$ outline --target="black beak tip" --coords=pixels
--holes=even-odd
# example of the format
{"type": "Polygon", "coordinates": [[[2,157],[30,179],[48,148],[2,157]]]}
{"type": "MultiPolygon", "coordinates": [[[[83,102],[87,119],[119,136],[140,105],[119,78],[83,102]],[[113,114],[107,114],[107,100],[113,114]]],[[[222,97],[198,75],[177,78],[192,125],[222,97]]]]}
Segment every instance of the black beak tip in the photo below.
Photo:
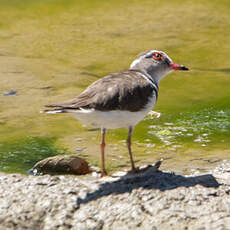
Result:
{"type": "Polygon", "coordinates": [[[181,66],[181,70],[186,71],[187,71],[189,70],[190,69],[184,66],[181,66]]]}

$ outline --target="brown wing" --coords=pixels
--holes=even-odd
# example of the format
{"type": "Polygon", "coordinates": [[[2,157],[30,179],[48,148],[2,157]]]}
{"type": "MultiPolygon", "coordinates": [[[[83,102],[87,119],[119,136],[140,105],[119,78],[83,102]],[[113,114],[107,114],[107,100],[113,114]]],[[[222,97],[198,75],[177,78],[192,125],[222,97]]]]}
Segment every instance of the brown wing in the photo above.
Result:
{"type": "Polygon", "coordinates": [[[56,104],[46,105],[46,107],[53,107],[56,109],[69,109],[67,110],[84,108],[87,109],[91,109],[93,108],[101,111],[116,110],[122,110],[137,111],[143,108],[148,103],[148,99],[155,91],[155,96],[157,97],[155,89],[150,83],[137,72],[131,71],[122,72],[111,74],[97,81],[92,84],[75,99],[56,104]]]}

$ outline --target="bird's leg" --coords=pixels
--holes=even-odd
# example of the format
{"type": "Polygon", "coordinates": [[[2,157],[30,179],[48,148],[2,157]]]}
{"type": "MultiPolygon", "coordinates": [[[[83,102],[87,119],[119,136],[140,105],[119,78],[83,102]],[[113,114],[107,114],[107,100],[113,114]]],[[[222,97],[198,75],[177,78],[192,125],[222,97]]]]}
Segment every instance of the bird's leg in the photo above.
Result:
{"type": "Polygon", "coordinates": [[[102,166],[101,166],[102,168],[101,177],[103,177],[107,175],[107,173],[105,169],[104,153],[105,145],[105,138],[106,130],[107,129],[103,128],[101,130],[102,137],[101,144],[101,156],[102,166]]]}
{"type": "Polygon", "coordinates": [[[135,167],[132,154],[131,147],[131,139],[133,128],[131,125],[129,128],[127,141],[127,145],[129,153],[131,164],[131,172],[134,173],[138,171],[137,167],[136,169],[135,167]]]}

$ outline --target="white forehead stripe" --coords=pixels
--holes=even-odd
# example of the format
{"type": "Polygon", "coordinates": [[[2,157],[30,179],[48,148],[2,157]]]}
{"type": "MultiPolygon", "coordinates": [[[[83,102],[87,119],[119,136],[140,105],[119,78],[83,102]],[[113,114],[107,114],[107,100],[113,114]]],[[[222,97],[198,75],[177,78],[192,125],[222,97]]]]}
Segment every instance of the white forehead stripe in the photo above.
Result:
{"type": "Polygon", "coordinates": [[[131,69],[143,59],[143,56],[139,57],[141,58],[136,59],[131,63],[130,68],[131,69]]]}
{"type": "Polygon", "coordinates": [[[148,52],[148,53],[141,56],[137,59],[136,59],[131,63],[130,68],[131,69],[137,64],[144,58],[149,55],[155,51],[157,50],[152,50],[148,52]]]}

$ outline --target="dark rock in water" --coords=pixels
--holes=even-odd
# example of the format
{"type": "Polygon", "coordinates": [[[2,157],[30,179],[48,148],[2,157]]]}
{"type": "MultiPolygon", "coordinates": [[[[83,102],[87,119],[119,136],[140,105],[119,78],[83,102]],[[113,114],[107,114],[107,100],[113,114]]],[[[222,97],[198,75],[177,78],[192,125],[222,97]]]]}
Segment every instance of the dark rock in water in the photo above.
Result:
{"type": "Polygon", "coordinates": [[[12,90],[4,93],[3,92],[3,96],[16,96],[17,95],[17,91],[12,90]]]}
{"type": "Polygon", "coordinates": [[[59,156],[55,156],[44,159],[35,164],[33,168],[30,170],[30,174],[36,175],[47,174],[58,174],[62,173],[65,174],[76,174],[81,175],[89,173],[90,171],[89,167],[88,162],[81,158],[77,156],[73,155],[57,155],[59,156]]]}
{"type": "Polygon", "coordinates": [[[41,87],[40,89],[45,89],[43,90],[52,89],[55,87],[51,86],[43,86],[45,87],[41,87]]]}

